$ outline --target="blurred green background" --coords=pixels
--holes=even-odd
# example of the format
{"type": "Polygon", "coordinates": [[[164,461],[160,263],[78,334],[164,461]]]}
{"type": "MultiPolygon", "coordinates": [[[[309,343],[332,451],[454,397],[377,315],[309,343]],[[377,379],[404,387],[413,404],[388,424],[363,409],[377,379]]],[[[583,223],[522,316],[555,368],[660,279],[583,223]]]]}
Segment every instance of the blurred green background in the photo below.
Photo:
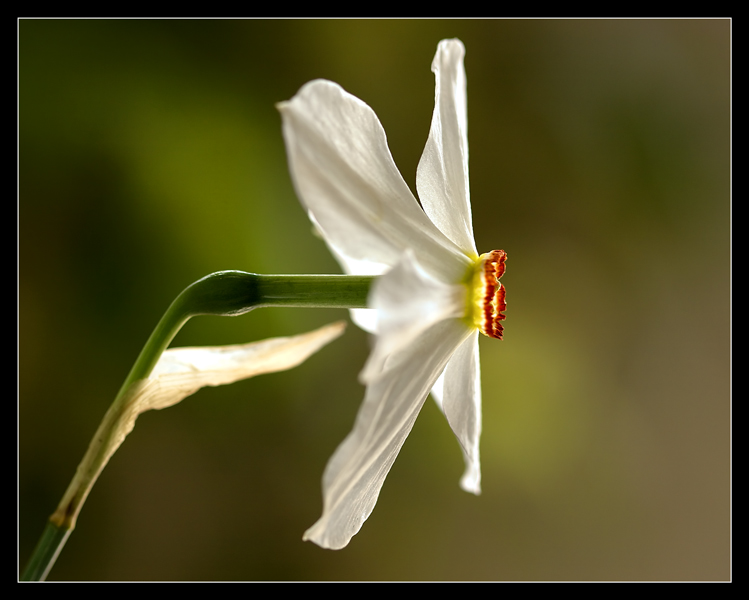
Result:
{"type": "MultiPolygon", "coordinates": [[[[463,461],[456,440],[434,403],[428,401],[383,488],[377,508],[348,548],[333,553],[300,540],[321,512],[320,480],[326,461],[350,429],[364,391],[356,379],[368,353],[368,337],[351,324],[345,336],[294,370],[199,393],[173,408],[143,415],[96,485],[50,579],[115,580],[407,580],[727,579],[730,572],[730,20],[388,20],[382,21],[156,20],[21,20],[19,24],[19,248],[19,562],[23,566],[110,402],[159,316],[182,288],[209,272],[231,268],[263,273],[336,273],[340,270],[312,229],[292,190],[275,102],[291,98],[311,78],[330,78],[374,108],[385,128],[395,160],[411,188],[430,124],[434,93],[431,61],[439,39],[457,36],[465,42],[474,223],[479,252],[502,248],[508,251],[506,340],[481,340],[484,403],[483,494],[474,498],[457,487],[463,461]]],[[[187,324],[174,345],[231,344],[302,332],[345,317],[346,311],[267,309],[236,318],[203,317],[187,324]]]]}

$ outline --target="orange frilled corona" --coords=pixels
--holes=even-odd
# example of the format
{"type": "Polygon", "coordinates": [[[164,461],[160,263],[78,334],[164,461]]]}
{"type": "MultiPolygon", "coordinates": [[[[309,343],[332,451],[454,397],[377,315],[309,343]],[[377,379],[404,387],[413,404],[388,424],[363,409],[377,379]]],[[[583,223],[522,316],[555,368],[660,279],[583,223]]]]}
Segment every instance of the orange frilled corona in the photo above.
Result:
{"type": "Polygon", "coordinates": [[[503,250],[494,250],[479,257],[474,271],[472,296],[473,302],[473,323],[484,334],[489,337],[501,340],[503,335],[503,327],[501,323],[506,317],[503,313],[506,309],[505,288],[499,280],[505,271],[505,262],[508,254],[503,250]]]}

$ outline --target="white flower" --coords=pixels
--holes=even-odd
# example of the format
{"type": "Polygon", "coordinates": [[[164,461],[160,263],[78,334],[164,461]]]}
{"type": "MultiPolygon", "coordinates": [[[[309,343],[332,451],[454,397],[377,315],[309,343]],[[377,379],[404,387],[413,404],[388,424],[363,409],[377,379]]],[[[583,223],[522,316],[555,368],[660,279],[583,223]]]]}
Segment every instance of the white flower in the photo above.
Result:
{"type": "Polygon", "coordinates": [[[432,66],[436,79],[435,107],[429,137],[417,171],[418,204],[394,163],[381,125],[371,108],[333,82],[318,80],[305,84],[293,99],[279,105],[292,178],[298,195],[332,252],[349,274],[378,275],[368,302],[375,311],[356,311],[354,321],[377,334],[375,345],[360,377],[368,387],[353,430],[328,462],[323,479],[324,506],[323,515],[303,536],[323,547],[337,549],[346,546],[372,511],[382,485],[430,390],[460,442],[467,466],[460,485],[469,492],[480,493],[479,439],[481,426],[481,398],[478,343],[478,330],[501,339],[505,292],[498,280],[504,269],[505,252],[499,250],[479,257],[474,243],[469,193],[466,94],[463,44],[458,40],[443,40],[439,45],[432,66]]]}

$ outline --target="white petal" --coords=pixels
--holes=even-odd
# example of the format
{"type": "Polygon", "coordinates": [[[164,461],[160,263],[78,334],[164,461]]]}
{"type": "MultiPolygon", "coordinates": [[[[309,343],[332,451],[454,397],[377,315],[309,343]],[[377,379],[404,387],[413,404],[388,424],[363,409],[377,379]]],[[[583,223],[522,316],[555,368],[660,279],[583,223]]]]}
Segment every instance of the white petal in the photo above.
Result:
{"type": "Polygon", "coordinates": [[[373,309],[349,309],[350,315],[353,322],[360,328],[369,333],[375,333],[377,326],[377,311],[373,309]]]}
{"type": "Polygon", "coordinates": [[[443,402],[444,376],[444,371],[437,380],[432,388],[431,393],[433,399],[437,405],[440,410],[444,413],[443,402]]]}
{"type": "Polygon", "coordinates": [[[437,323],[448,318],[460,318],[465,314],[467,289],[463,284],[446,284],[436,279],[421,268],[412,251],[408,250],[397,265],[387,273],[376,280],[369,295],[369,305],[376,310],[377,323],[376,330],[377,336],[374,347],[360,376],[361,383],[369,383],[380,374],[388,357],[411,343],[425,331],[437,323]]]}
{"type": "Polygon", "coordinates": [[[376,265],[394,266],[406,248],[412,247],[419,256],[424,256],[423,267],[447,281],[458,280],[464,273],[468,262],[459,249],[432,224],[413,196],[398,170],[389,151],[384,130],[372,109],[334,83],[317,79],[303,86],[292,100],[279,104],[291,173],[298,195],[334,253],[351,260],[346,267],[357,269],[358,274],[377,274],[363,269],[376,265]]]}
{"type": "Polygon", "coordinates": [[[432,66],[436,81],[435,104],[429,137],[417,170],[417,189],[424,211],[440,230],[469,256],[477,256],[473,233],[469,186],[468,159],[466,78],[463,61],[465,51],[463,44],[457,39],[440,41],[432,66]]]}
{"type": "Polygon", "coordinates": [[[474,494],[480,494],[481,473],[480,469],[479,442],[481,430],[481,393],[478,331],[476,330],[456,351],[447,365],[443,374],[432,389],[433,397],[444,413],[463,450],[466,468],[460,484],[463,489],[474,494]]]}
{"type": "Polygon", "coordinates": [[[439,323],[427,331],[405,350],[391,357],[383,374],[368,387],[353,430],[336,451],[327,466],[323,479],[324,508],[322,517],[305,533],[304,538],[326,548],[337,549],[344,547],[359,530],[373,509],[384,481],[421,408],[428,393],[454,351],[470,334],[470,329],[459,320],[451,319],[439,323]]]}

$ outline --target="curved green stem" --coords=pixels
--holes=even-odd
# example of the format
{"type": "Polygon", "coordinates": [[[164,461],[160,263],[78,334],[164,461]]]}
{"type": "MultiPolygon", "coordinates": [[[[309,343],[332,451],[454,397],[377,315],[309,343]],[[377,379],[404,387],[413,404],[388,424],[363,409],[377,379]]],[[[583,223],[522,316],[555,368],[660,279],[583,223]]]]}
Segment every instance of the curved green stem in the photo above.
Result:
{"type": "Polygon", "coordinates": [[[90,490],[109,459],[112,451],[110,441],[122,418],[129,389],[137,382],[148,377],[164,351],[181,328],[191,317],[201,315],[238,316],[259,307],[365,308],[373,277],[336,275],[260,275],[238,271],[222,271],[207,276],[190,285],[174,300],[149,337],[93,438],[87,451],[57,509],[51,516],[39,542],[21,578],[26,581],[43,581],[75,526],[77,517],[90,490]]]}

